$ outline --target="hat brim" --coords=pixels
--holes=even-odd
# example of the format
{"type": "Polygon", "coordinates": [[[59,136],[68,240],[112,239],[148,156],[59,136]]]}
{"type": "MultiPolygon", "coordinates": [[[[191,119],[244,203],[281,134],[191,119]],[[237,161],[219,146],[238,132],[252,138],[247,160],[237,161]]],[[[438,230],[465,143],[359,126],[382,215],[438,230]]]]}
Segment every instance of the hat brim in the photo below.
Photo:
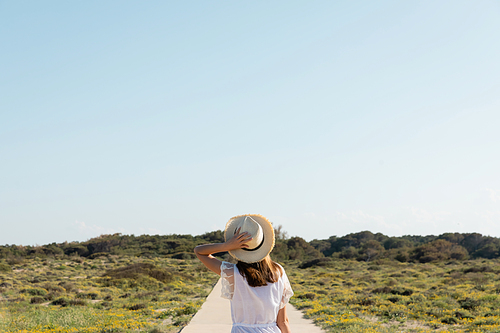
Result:
{"type": "Polygon", "coordinates": [[[259,262],[267,256],[272,250],[275,244],[274,229],[270,221],[262,215],[254,214],[246,214],[233,217],[227,222],[224,234],[225,242],[233,237],[240,222],[247,216],[251,217],[261,226],[263,233],[263,242],[261,247],[254,251],[250,251],[243,249],[238,249],[229,251],[230,255],[237,260],[249,263],[259,262]]]}

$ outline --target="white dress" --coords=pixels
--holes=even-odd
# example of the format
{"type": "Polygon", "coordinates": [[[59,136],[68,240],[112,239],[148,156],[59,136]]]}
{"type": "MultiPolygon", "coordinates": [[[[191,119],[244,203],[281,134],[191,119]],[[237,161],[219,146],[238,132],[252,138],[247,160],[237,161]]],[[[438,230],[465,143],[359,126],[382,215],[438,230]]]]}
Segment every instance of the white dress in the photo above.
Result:
{"type": "Polygon", "coordinates": [[[293,294],[293,292],[286,274],[284,270],[282,275],[276,283],[268,283],[266,286],[254,287],[249,286],[245,278],[240,274],[236,265],[226,262],[222,262],[221,267],[221,280],[222,286],[221,297],[231,300],[231,315],[233,324],[231,333],[281,333],[276,323],[278,311],[286,305],[293,294]]]}

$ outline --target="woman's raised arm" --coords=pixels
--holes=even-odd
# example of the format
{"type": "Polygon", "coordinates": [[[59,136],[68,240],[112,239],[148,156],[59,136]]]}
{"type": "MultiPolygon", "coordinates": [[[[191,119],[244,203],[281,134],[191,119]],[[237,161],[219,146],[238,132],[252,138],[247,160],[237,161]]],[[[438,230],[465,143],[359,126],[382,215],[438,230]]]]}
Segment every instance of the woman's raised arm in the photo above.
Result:
{"type": "Polygon", "coordinates": [[[240,229],[238,229],[234,236],[230,239],[224,243],[219,243],[200,245],[195,247],[194,251],[198,258],[206,267],[214,272],[219,275],[221,274],[220,269],[221,261],[211,255],[214,253],[224,252],[242,248],[249,247],[245,243],[252,239],[251,235],[249,233],[245,232],[241,234],[239,233],[240,229]]]}

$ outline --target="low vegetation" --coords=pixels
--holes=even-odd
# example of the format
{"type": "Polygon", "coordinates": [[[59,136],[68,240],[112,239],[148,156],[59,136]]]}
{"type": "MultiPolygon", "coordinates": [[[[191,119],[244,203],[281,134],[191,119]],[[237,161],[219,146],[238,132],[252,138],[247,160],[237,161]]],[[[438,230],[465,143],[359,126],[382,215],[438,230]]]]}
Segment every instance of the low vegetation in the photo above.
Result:
{"type": "Polygon", "coordinates": [[[68,333],[72,332],[96,333],[147,332],[153,333],[168,332],[177,332],[188,323],[194,313],[196,313],[217,280],[217,276],[209,272],[198,261],[166,258],[142,258],[110,255],[91,259],[76,257],[72,260],[48,258],[37,258],[27,259],[12,265],[2,262],[10,268],[0,272],[0,332],[46,333],[53,332],[68,333]]]}
{"type": "Polygon", "coordinates": [[[317,324],[330,332],[427,332],[431,331],[448,332],[500,332],[500,260],[481,260],[440,262],[436,263],[403,263],[395,261],[383,260],[369,262],[345,260],[316,261],[312,260],[300,263],[289,263],[286,267],[295,292],[291,302],[317,324]]]}

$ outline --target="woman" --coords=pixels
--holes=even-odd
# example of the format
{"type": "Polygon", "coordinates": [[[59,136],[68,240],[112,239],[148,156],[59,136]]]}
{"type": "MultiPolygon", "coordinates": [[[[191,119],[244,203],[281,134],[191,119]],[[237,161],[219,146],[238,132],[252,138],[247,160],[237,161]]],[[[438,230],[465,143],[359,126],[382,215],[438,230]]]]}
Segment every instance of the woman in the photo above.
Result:
{"type": "Polygon", "coordinates": [[[285,307],[293,293],[284,269],[278,264],[271,260],[269,254],[274,246],[274,230],[270,222],[264,217],[260,215],[242,215],[231,218],[226,225],[224,243],[200,245],[195,248],[195,253],[206,267],[221,276],[222,290],[221,296],[231,300],[231,313],[233,324],[231,333],[291,333],[285,307]],[[216,259],[212,254],[227,251],[237,260],[237,265],[216,259]]]}

